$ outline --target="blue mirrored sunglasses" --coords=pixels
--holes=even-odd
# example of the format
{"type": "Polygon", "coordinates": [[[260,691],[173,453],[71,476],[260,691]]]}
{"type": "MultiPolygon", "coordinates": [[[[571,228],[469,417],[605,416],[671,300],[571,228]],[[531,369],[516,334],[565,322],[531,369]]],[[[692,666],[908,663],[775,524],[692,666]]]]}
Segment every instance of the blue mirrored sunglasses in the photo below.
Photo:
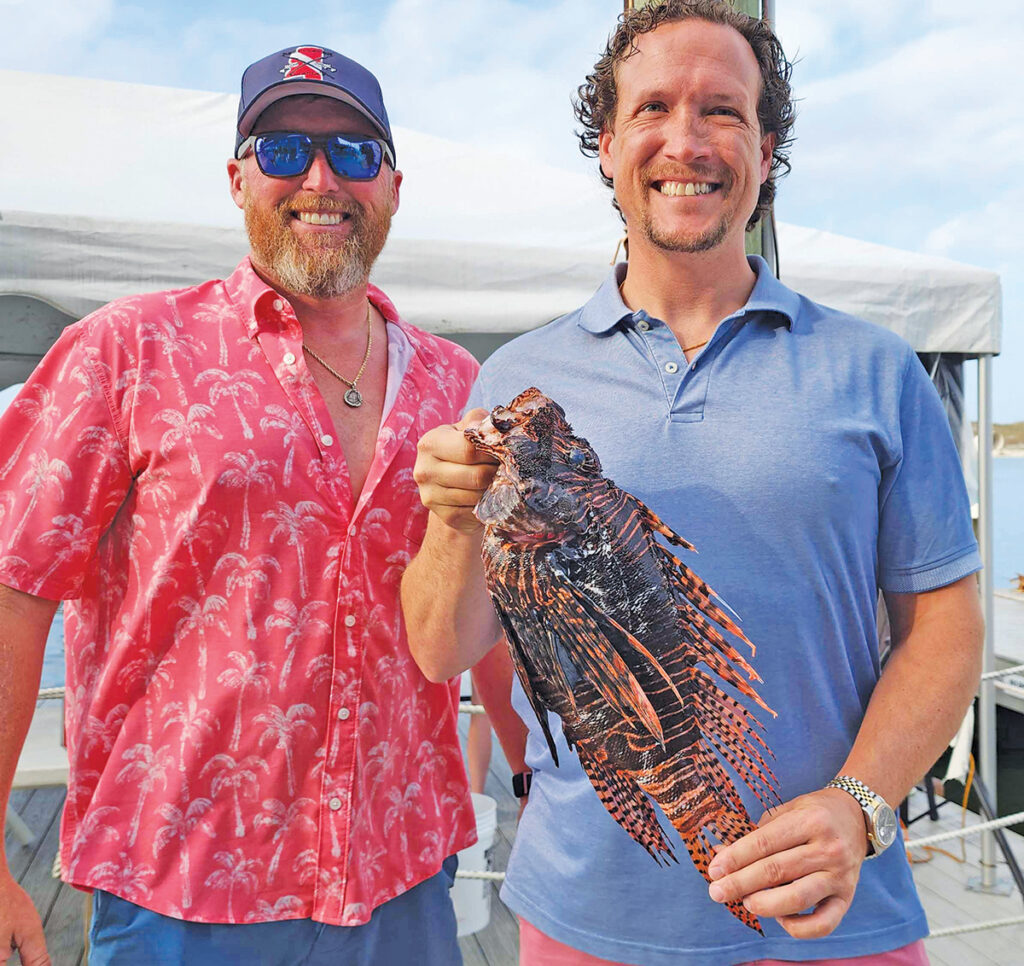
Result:
{"type": "Polygon", "coordinates": [[[305,174],[310,168],[315,150],[322,150],[332,170],[340,177],[347,180],[367,181],[376,178],[384,158],[394,168],[394,158],[386,142],[381,139],[356,135],[336,134],[315,136],[297,132],[268,132],[246,138],[239,146],[237,156],[240,160],[252,150],[262,173],[270,177],[287,178],[305,174]]]}

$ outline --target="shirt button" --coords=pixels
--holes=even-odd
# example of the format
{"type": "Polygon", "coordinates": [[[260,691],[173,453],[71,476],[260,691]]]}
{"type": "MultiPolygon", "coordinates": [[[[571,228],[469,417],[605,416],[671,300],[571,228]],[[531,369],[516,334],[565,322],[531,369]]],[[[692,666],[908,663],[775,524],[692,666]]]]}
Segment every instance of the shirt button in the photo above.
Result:
{"type": "Polygon", "coordinates": [[[650,327],[649,323],[645,320],[641,320],[637,322],[637,329],[643,332],[649,331],[650,327]]]}
{"type": "Polygon", "coordinates": [[[337,717],[342,721],[347,720],[350,716],[351,712],[347,707],[343,707],[339,709],[337,717]]]}
{"type": "Polygon", "coordinates": [[[284,310],[284,304],[283,300],[279,299],[275,299],[272,304],[273,309],[279,312],[284,310]]]}
{"type": "Polygon", "coordinates": [[[284,355],[283,360],[286,364],[290,365],[295,363],[296,359],[295,354],[289,352],[284,355]]]}
{"type": "Polygon", "coordinates": [[[341,809],[342,803],[340,799],[336,797],[332,797],[328,802],[328,807],[333,811],[337,811],[341,809]]]}
{"type": "Polygon", "coordinates": [[[349,614],[344,618],[344,622],[345,626],[351,628],[356,624],[356,619],[354,615],[349,614]]]}
{"type": "Polygon", "coordinates": [[[321,443],[325,446],[329,446],[333,445],[334,439],[330,434],[325,434],[321,436],[321,443]]]}
{"type": "Polygon", "coordinates": [[[672,374],[678,372],[678,365],[674,362],[670,362],[665,365],[664,369],[667,373],[672,374]]]}

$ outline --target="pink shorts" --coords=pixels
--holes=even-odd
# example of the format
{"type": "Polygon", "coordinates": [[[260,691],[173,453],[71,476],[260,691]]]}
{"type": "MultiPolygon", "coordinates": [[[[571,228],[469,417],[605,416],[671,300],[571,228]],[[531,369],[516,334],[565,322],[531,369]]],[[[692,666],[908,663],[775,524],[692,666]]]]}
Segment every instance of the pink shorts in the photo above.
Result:
{"type": "MultiPolygon", "coordinates": [[[[567,946],[548,936],[520,916],[520,966],[625,966],[619,963],[594,956],[567,946]]],[[[835,959],[822,959],[806,962],[800,966],[930,966],[921,940],[893,951],[859,957],[835,959]]],[[[786,962],[774,959],[760,959],[743,966],[787,966],[786,962]]]]}

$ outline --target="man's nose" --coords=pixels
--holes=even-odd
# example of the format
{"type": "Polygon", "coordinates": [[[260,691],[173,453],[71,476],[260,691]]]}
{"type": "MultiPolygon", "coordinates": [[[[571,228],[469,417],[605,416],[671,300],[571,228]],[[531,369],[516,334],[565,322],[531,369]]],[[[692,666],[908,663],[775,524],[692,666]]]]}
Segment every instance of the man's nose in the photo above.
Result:
{"type": "Polygon", "coordinates": [[[341,180],[331,167],[323,150],[318,148],[314,152],[310,166],[303,180],[302,188],[313,192],[324,193],[338,190],[341,180]]]}
{"type": "Polygon", "coordinates": [[[666,155],[682,162],[689,162],[706,159],[711,153],[708,127],[704,119],[687,112],[674,115],[667,119],[664,130],[665,143],[664,150],[666,155]]]}

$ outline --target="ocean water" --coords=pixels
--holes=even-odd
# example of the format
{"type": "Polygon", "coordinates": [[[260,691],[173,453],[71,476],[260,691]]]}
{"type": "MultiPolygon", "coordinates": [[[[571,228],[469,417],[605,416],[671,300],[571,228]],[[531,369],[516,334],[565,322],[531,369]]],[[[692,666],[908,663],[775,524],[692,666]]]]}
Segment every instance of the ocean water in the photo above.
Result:
{"type": "MultiPolygon", "coordinates": [[[[993,567],[996,587],[1010,586],[1017,574],[1024,574],[1024,458],[998,458],[993,461],[993,504],[995,537],[993,567]]],[[[64,682],[63,626],[61,611],[58,610],[48,638],[42,676],[42,687],[58,686],[64,682]]]]}

